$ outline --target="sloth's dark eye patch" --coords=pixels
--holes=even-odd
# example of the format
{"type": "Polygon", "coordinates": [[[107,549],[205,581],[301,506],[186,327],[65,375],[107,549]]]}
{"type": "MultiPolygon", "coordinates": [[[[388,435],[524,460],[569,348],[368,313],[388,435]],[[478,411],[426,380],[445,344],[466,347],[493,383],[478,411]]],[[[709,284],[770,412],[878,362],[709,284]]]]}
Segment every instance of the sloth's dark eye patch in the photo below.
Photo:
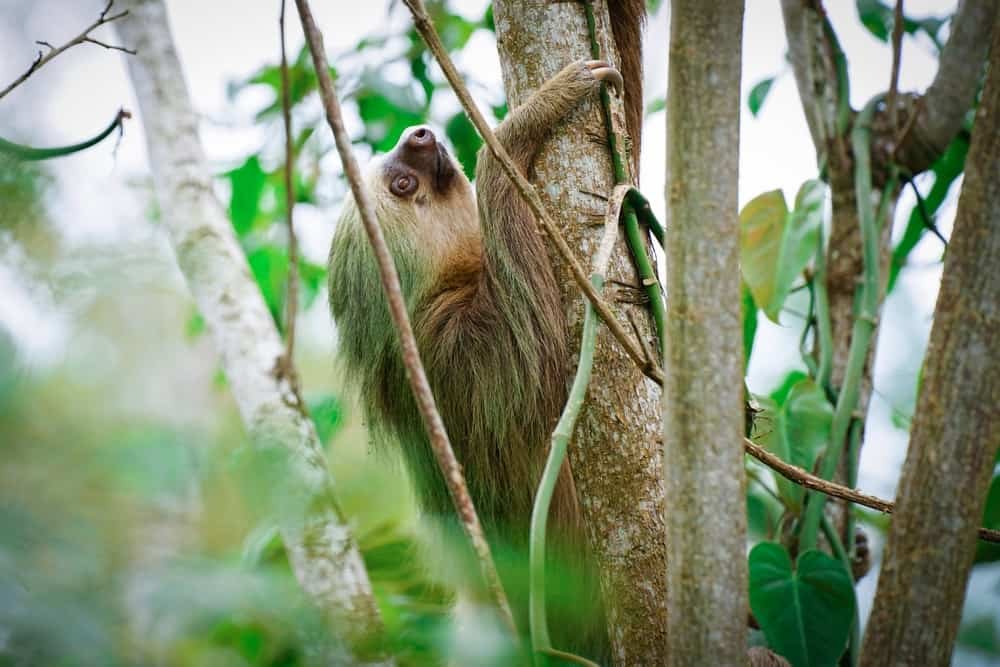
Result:
{"type": "Polygon", "coordinates": [[[390,189],[393,194],[397,196],[405,196],[413,194],[417,188],[418,183],[415,177],[408,175],[398,175],[393,178],[390,184],[390,189]]]}

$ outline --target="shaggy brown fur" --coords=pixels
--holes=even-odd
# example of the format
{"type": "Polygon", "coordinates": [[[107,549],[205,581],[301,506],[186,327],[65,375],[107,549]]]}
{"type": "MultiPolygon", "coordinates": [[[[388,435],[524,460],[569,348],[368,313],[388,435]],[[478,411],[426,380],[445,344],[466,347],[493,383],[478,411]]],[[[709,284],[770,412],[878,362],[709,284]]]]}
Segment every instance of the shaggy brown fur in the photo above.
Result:
{"type": "Polygon", "coordinates": [[[634,180],[638,183],[638,178],[642,124],[644,116],[642,49],[642,32],[646,14],[645,0],[609,0],[608,5],[613,36],[619,55],[618,67],[624,80],[624,88],[627,93],[624,101],[627,129],[632,145],[631,154],[634,180]]]}

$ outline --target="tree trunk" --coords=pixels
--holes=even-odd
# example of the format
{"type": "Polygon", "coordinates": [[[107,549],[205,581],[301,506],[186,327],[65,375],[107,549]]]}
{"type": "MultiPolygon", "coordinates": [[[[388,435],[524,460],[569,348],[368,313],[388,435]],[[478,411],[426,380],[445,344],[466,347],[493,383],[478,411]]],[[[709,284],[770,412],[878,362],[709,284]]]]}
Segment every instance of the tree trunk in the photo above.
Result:
{"type": "Polygon", "coordinates": [[[126,59],[141,113],[162,220],[187,283],[213,337],[244,424],[257,446],[283,452],[288,465],[282,468],[281,488],[292,496],[291,511],[282,515],[282,532],[291,565],[303,589],[328,616],[332,631],[355,647],[381,633],[381,621],[359,551],[334,501],[333,487],[312,421],[294,407],[296,401],[288,381],[276,379],[275,364],[285,350],[223,209],[213,194],[212,181],[198,136],[197,117],[191,105],[161,0],[133,0],[123,3],[131,13],[116,25],[125,43],[138,52],[126,59]]]}
{"type": "Polygon", "coordinates": [[[747,662],[747,580],[744,458],[741,441],[744,430],[743,362],[740,293],[738,195],[739,123],[743,2],[730,0],[673,0],[667,105],[667,283],[668,307],[663,400],[666,491],[670,510],[667,514],[667,632],[669,665],[741,665],[747,662]]]}
{"type": "MultiPolygon", "coordinates": [[[[664,661],[666,619],[662,463],[657,424],[658,387],[644,377],[609,335],[598,336],[593,373],[588,399],[576,429],[570,452],[572,468],[592,548],[599,564],[615,664],[658,664],[664,661]]],[[[606,203],[599,195],[608,195],[614,183],[599,101],[595,98],[582,104],[542,149],[529,176],[566,239],[584,261],[597,249],[606,203]]],[[[590,57],[590,42],[582,3],[525,3],[508,0],[495,2],[496,33],[506,91],[512,109],[570,62],[590,57]]],[[[619,241],[608,271],[608,298],[635,297],[639,284],[624,241],[619,241]],[[615,280],[637,287],[614,291],[615,280]]],[[[584,302],[565,265],[551,254],[570,325],[567,334],[578,352],[584,302]]],[[[593,2],[598,40],[605,58],[619,63],[612,41],[606,2],[593,2]]],[[[655,336],[643,309],[622,304],[619,317],[629,327],[625,310],[633,308],[639,316],[641,333],[655,349],[655,336]]],[[[624,129],[620,105],[613,110],[617,126],[624,129]]],[[[625,95],[642,93],[626,89],[625,95]]]]}
{"type": "Polygon", "coordinates": [[[994,24],[991,61],[974,128],[952,239],[948,249],[908,452],[897,497],[897,511],[893,517],[874,604],[863,647],[863,664],[935,665],[948,664],[959,625],[968,576],[975,555],[976,537],[1000,431],[1000,289],[1000,274],[996,270],[996,259],[1000,254],[1000,78],[1000,23],[994,24]]]}

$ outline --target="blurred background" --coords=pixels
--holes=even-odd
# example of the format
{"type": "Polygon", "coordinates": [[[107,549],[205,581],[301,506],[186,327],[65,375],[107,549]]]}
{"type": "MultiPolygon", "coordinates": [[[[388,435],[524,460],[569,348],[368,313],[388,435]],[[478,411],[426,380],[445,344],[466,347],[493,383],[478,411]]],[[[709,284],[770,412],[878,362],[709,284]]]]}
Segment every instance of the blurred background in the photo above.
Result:
{"type": "MultiPolygon", "coordinates": [[[[322,626],[298,592],[269,524],[260,520],[259,501],[268,480],[246,463],[246,440],[214,351],[176,267],[153,201],[140,117],[126,123],[124,136],[62,160],[31,164],[0,163],[0,664],[309,665],[321,651],[322,626]]],[[[319,104],[297,17],[290,7],[287,23],[297,155],[295,224],[303,256],[296,362],[336,480],[340,501],[362,545],[380,603],[403,664],[504,662],[507,649],[486,620],[459,633],[447,611],[453,582],[416,543],[423,530],[399,462],[371,453],[349,389],[340,383],[334,361],[336,334],[325,306],[325,257],[345,184],[319,104]]],[[[171,23],[217,186],[273,315],[282,314],[287,263],[278,69],[277,2],[167,0],[171,23]]],[[[442,129],[470,173],[479,142],[436,66],[432,65],[399,2],[315,3],[359,160],[392,147],[405,126],[428,122],[442,129]]],[[[941,272],[942,244],[926,234],[909,254],[886,303],[879,333],[873,397],[860,473],[861,489],[893,498],[941,272]]],[[[779,188],[790,202],[803,181],[816,175],[815,157],[785,52],[779,2],[748,0],[745,25],[740,202],[779,188]]],[[[62,55],[0,101],[0,137],[35,146],[70,144],[97,133],[122,106],[137,113],[121,53],[85,43],[62,55]]],[[[30,65],[42,40],[59,45],[96,19],[102,1],[0,0],[0,85],[12,81],[30,65]]],[[[437,26],[481,106],[499,120],[506,112],[488,2],[478,0],[431,3],[437,26]]],[[[666,65],[670,4],[656,2],[645,40],[647,118],[643,140],[642,187],[663,220],[666,65]]],[[[1000,664],[1000,553],[982,549],[971,579],[955,665],[1000,664]]],[[[761,316],[748,379],[755,394],[780,394],[804,370],[798,352],[805,293],[791,298],[778,326],[761,316]]],[[[888,86],[891,50],[861,19],[855,2],[830,2],[828,10],[849,59],[854,108],[888,86]]],[[[917,31],[903,39],[901,90],[924,90],[936,71],[938,44],[948,36],[944,20],[933,30],[917,31]]],[[[866,523],[876,568],[858,584],[862,621],[867,617],[877,577],[884,521],[870,517],[866,523]]],[[[906,15],[916,20],[948,19],[956,2],[909,0],[906,15]]],[[[961,179],[955,181],[938,210],[938,226],[948,236],[961,179]]],[[[894,240],[899,241],[916,200],[907,190],[897,210],[894,240]]],[[[750,513],[755,539],[765,536],[768,517],[750,513]]],[[[925,194],[935,181],[929,174],[916,182],[925,194]]],[[[94,35],[119,44],[106,26],[94,35]]]]}

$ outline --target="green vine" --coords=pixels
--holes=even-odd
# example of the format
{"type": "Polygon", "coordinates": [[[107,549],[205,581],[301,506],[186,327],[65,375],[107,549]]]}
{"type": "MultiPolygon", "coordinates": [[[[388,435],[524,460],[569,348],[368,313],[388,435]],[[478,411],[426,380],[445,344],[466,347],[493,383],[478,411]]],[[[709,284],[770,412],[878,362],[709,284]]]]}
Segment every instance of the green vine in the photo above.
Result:
{"type": "MultiPolygon", "coordinates": [[[[855,161],[855,187],[862,242],[863,273],[844,378],[836,403],[829,442],[821,463],[820,476],[824,479],[832,479],[842,458],[849,430],[859,398],[864,369],[876,324],[879,294],[879,281],[878,222],[872,206],[871,152],[871,124],[876,110],[884,97],[880,95],[872,99],[859,114],[851,133],[851,140],[855,161]]],[[[820,492],[810,491],[798,541],[802,550],[815,547],[826,497],[820,492]]],[[[886,193],[890,193],[895,186],[891,183],[886,186],[886,193]]],[[[884,215],[888,207],[879,206],[879,214],[884,215]]]]}
{"type": "MultiPolygon", "coordinates": [[[[599,315],[589,301],[585,303],[585,313],[578,366],[566,404],[551,437],[551,447],[534,502],[529,535],[529,627],[535,664],[544,664],[551,658],[582,665],[597,666],[582,657],[560,651],[552,647],[547,621],[545,590],[545,566],[547,519],[552,497],[576,422],[585,399],[591,376],[599,315]]],[[[637,189],[631,186],[619,146],[619,138],[613,127],[610,95],[606,85],[602,85],[600,93],[616,187],[609,204],[604,237],[594,261],[594,268],[590,278],[596,291],[602,294],[605,281],[604,273],[617,235],[617,226],[620,219],[645,293],[648,299],[662,350],[665,321],[665,309],[661,287],[646,248],[639,224],[640,217],[662,246],[665,231],[653,214],[650,204],[637,189]]],[[[591,57],[598,59],[600,54],[592,5],[587,1],[584,6],[591,43],[591,57]]]]}
{"type": "MultiPolygon", "coordinates": [[[[666,315],[662,288],[648,253],[639,224],[639,212],[662,246],[664,229],[655,218],[647,200],[633,187],[625,201],[621,216],[626,239],[653,317],[661,350],[664,342],[666,315]]],[[[619,137],[613,126],[610,95],[607,84],[602,84],[600,94],[609,150],[611,156],[615,185],[630,184],[620,146],[619,137]]],[[[600,47],[596,35],[596,24],[592,3],[588,0],[584,5],[590,41],[591,57],[598,60],[601,56],[600,47]]]]}

